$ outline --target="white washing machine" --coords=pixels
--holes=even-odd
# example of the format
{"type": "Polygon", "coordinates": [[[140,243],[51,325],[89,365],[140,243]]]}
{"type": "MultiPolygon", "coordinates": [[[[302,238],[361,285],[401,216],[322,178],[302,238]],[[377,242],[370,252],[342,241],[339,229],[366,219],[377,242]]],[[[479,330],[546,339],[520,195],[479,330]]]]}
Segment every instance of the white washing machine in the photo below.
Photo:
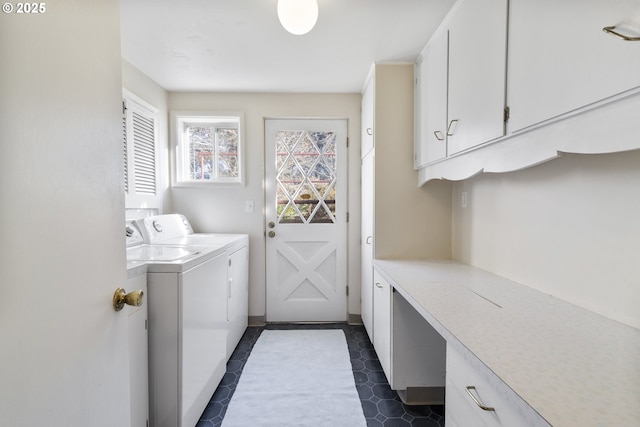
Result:
{"type": "Polygon", "coordinates": [[[134,222],[127,221],[127,263],[143,263],[147,265],[147,285],[149,329],[149,377],[151,425],[158,427],[194,427],[226,371],[226,348],[228,331],[226,314],[227,276],[227,257],[224,247],[196,245],[186,246],[144,245],[142,235],[134,222]]]}
{"type": "Polygon", "coordinates": [[[193,245],[204,245],[218,248],[222,246],[228,255],[227,301],[227,319],[229,330],[227,345],[227,357],[230,357],[248,326],[248,263],[249,243],[248,234],[242,234],[194,233],[189,221],[183,214],[166,214],[147,217],[138,221],[146,243],[152,245],[168,245],[186,247],[193,245]]]}

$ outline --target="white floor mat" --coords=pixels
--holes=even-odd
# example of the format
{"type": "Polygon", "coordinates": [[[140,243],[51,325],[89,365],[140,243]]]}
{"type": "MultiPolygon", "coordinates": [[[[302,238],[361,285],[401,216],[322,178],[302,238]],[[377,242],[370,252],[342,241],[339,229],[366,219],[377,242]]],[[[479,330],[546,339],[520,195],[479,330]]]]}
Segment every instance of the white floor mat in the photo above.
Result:
{"type": "Polygon", "coordinates": [[[223,427],[273,426],[346,427],[366,427],[366,422],[355,385],[345,336],[343,330],[264,330],[255,345],[242,372],[239,382],[222,422],[223,427]]]}

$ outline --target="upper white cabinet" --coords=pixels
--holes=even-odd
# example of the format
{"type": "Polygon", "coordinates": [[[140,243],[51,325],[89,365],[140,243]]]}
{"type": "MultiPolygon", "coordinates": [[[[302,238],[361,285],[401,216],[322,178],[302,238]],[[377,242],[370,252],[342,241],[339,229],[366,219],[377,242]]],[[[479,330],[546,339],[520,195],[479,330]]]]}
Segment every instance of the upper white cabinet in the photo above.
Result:
{"type": "Polygon", "coordinates": [[[511,133],[590,105],[618,94],[640,87],[640,41],[625,41],[603,31],[604,27],[616,26],[614,31],[633,37],[640,37],[640,3],[636,0],[567,0],[559,2],[552,0],[510,0],[508,87],[508,104],[512,110],[507,129],[511,133]]]}
{"type": "Polygon", "coordinates": [[[419,186],[432,179],[463,180],[482,172],[499,173],[520,170],[555,158],[564,153],[610,153],[639,149],[637,111],[640,106],[640,3],[636,0],[569,0],[560,2],[549,0],[459,0],[418,59],[415,114],[420,123],[416,124],[416,149],[414,166],[419,170],[419,186]],[[431,88],[433,81],[441,80],[425,61],[443,63],[443,59],[432,59],[442,43],[447,32],[447,104],[446,133],[440,132],[442,119],[429,105],[442,97],[431,88]],[[435,144],[436,136],[445,138],[446,154],[442,154],[443,147],[435,144]]]}
{"type": "Polygon", "coordinates": [[[416,86],[415,107],[415,133],[414,142],[415,146],[414,153],[415,158],[414,166],[418,168],[430,162],[444,158],[447,154],[447,116],[448,64],[448,31],[440,31],[434,35],[429,44],[423,52],[421,60],[415,67],[416,86]]]}
{"type": "Polygon", "coordinates": [[[505,83],[507,43],[507,0],[460,0],[435,34],[423,52],[418,66],[416,116],[420,119],[416,140],[420,141],[415,156],[415,166],[419,167],[476,146],[504,135],[505,83]]]}
{"type": "Polygon", "coordinates": [[[374,124],[374,81],[372,77],[368,82],[362,94],[361,115],[361,156],[362,158],[374,148],[374,134],[373,130],[374,124]]]}
{"type": "Polygon", "coordinates": [[[464,0],[455,11],[449,24],[449,81],[448,104],[448,154],[451,155],[504,135],[504,123],[507,20],[507,0],[464,0]]]}

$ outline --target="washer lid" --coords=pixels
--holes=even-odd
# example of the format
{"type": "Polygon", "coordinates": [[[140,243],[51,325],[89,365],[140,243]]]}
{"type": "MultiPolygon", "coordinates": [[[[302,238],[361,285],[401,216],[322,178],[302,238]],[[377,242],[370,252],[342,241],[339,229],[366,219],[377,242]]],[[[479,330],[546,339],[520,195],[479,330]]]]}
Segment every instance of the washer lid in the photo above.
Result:
{"type": "Polygon", "coordinates": [[[152,246],[148,245],[143,245],[135,247],[129,248],[127,252],[127,259],[130,261],[176,261],[201,253],[198,251],[183,247],[171,246],[164,246],[156,245],[152,246]]]}

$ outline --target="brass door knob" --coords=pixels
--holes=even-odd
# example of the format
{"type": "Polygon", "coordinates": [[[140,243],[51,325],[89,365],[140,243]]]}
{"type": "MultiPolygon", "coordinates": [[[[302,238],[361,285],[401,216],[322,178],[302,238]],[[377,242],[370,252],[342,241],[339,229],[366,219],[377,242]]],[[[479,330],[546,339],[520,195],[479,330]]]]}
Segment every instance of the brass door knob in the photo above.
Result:
{"type": "Polygon", "coordinates": [[[273,231],[269,231],[268,236],[271,238],[275,237],[276,233],[273,231]]]}
{"type": "Polygon", "coordinates": [[[272,221],[268,223],[268,227],[270,228],[274,228],[275,227],[275,223],[272,221]]]}
{"type": "Polygon", "coordinates": [[[122,288],[117,288],[114,294],[113,301],[113,307],[115,311],[121,311],[125,304],[138,307],[142,305],[143,301],[144,292],[141,290],[133,291],[128,293],[122,288]]]}

